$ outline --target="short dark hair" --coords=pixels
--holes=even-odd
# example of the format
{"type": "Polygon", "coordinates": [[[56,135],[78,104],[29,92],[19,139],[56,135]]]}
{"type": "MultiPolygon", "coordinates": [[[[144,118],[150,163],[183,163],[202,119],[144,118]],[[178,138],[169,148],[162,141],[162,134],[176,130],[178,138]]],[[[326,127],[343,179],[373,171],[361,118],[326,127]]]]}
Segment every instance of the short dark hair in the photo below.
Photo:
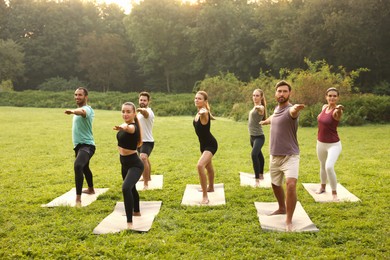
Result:
{"type": "Polygon", "coordinates": [[[278,87],[283,86],[288,86],[289,91],[291,91],[291,86],[287,81],[281,80],[283,81],[278,81],[280,82],[276,83],[275,88],[275,91],[278,87]]]}
{"type": "Polygon", "coordinates": [[[139,97],[144,96],[146,96],[148,99],[149,102],[150,98],[150,94],[147,92],[145,91],[143,91],[139,93],[139,97]]]}
{"type": "Polygon", "coordinates": [[[88,96],[88,90],[84,87],[78,87],[77,90],[83,90],[85,96],[88,96]]]}

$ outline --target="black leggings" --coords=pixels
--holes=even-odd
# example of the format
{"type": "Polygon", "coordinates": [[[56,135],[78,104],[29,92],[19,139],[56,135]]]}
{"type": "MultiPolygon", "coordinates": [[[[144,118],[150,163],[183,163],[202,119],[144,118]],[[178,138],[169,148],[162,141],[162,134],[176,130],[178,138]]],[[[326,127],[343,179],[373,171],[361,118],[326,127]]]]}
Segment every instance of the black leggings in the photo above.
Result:
{"type": "Polygon", "coordinates": [[[136,184],[140,178],[144,169],[144,165],[136,153],[131,155],[125,156],[120,155],[120,161],[122,166],[121,168],[122,178],[123,180],[122,191],[124,199],[124,203],[127,219],[127,223],[132,222],[133,211],[136,212],[140,212],[139,194],[136,188],[136,184]]]}
{"type": "Polygon", "coordinates": [[[261,150],[263,145],[264,145],[265,139],[264,135],[259,135],[261,136],[250,136],[250,143],[252,147],[251,155],[255,177],[255,178],[259,178],[259,174],[263,174],[264,168],[264,158],[263,154],[261,150]]]}
{"type": "Polygon", "coordinates": [[[74,164],[75,179],[76,187],[76,195],[81,195],[82,191],[84,177],[84,175],[87,182],[88,186],[89,187],[93,187],[93,175],[89,167],[89,162],[93,155],[95,151],[95,146],[91,145],[78,144],[75,148],[74,147],[76,158],[74,164]]]}

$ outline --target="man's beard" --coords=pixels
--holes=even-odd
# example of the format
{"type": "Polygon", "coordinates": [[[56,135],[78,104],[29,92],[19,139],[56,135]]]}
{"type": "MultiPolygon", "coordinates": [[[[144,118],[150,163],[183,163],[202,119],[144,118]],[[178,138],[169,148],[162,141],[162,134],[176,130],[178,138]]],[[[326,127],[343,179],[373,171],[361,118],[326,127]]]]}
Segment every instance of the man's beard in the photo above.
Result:
{"type": "Polygon", "coordinates": [[[138,105],[142,108],[146,108],[148,106],[143,103],[141,103],[138,105]]]}
{"type": "Polygon", "coordinates": [[[289,97],[285,98],[283,97],[281,97],[277,99],[277,102],[280,104],[284,104],[288,102],[289,101],[289,97]]]}

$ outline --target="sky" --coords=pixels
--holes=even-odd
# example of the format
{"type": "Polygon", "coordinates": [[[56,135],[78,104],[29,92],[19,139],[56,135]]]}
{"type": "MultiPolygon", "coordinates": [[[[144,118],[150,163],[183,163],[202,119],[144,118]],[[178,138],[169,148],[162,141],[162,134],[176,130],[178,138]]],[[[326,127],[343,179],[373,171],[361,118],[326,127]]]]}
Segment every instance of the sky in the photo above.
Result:
{"type": "MultiPolygon", "coordinates": [[[[126,14],[127,14],[130,12],[131,8],[131,0],[96,0],[97,3],[104,3],[108,4],[115,3],[124,9],[126,14]]],[[[190,3],[194,3],[198,1],[196,0],[182,0],[182,2],[190,3]]],[[[138,3],[143,0],[137,0],[133,2],[138,2],[138,3]]]]}

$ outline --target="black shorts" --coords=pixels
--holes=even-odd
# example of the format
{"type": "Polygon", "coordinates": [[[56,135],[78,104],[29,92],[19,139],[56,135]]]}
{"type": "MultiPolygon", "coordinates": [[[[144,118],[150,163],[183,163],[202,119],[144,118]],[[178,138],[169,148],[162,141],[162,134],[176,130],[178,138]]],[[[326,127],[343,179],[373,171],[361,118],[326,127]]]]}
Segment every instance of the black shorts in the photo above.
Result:
{"type": "Polygon", "coordinates": [[[200,146],[200,150],[202,154],[204,151],[208,151],[212,153],[214,156],[218,149],[218,144],[215,138],[211,138],[207,143],[201,143],[200,146]]]}
{"type": "Polygon", "coordinates": [[[94,145],[83,144],[78,144],[74,149],[76,158],[78,153],[78,152],[82,150],[83,151],[87,152],[89,154],[90,158],[94,155],[96,148],[94,145]]]}
{"type": "Polygon", "coordinates": [[[143,142],[141,147],[140,147],[137,149],[139,153],[144,153],[148,155],[149,157],[154,147],[154,142],[143,142]]]}

